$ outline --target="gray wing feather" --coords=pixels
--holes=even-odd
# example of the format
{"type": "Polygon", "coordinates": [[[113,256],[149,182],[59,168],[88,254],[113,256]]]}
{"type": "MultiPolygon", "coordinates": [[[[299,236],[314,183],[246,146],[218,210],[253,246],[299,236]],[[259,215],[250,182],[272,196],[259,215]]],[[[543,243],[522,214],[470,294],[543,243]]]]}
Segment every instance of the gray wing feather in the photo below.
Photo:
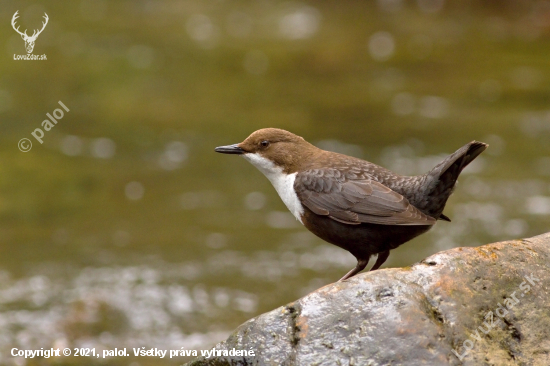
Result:
{"type": "Polygon", "coordinates": [[[318,215],[327,216],[336,221],[347,224],[356,225],[363,223],[369,223],[387,225],[433,225],[437,220],[423,213],[409,203],[405,197],[378,182],[366,177],[353,174],[352,180],[340,171],[334,169],[324,170],[315,169],[298,173],[294,185],[296,192],[302,203],[314,213],[318,215]]]}

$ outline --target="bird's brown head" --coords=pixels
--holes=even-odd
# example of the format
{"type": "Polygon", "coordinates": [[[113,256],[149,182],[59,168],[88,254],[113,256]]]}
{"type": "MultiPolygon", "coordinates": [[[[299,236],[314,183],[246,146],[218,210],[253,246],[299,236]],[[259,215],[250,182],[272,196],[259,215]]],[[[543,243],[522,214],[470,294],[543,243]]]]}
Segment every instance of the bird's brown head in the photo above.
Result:
{"type": "Polygon", "coordinates": [[[320,150],[306,141],[301,137],[281,129],[271,128],[265,128],[254,132],[242,142],[238,144],[217,147],[214,151],[222,153],[242,155],[254,165],[262,171],[262,166],[267,164],[264,160],[270,162],[287,174],[296,172],[308,157],[320,150]]]}

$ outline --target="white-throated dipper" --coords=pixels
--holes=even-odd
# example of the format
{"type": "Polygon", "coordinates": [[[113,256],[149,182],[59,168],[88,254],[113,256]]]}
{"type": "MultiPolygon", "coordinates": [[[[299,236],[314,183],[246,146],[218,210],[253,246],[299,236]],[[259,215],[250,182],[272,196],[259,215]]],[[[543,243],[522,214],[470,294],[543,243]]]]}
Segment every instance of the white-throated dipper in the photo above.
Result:
{"type": "Polygon", "coordinates": [[[319,149],[302,138],[287,131],[274,128],[266,128],[256,131],[239,144],[216,147],[215,152],[241,155],[263,173],[271,182],[281,198],[293,215],[310,231],[324,240],[347,250],[356,257],[358,264],[339,281],[348,279],[364,269],[372,255],[377,254],[377,259],[371,271],[379,268],[387,259],[391,250],[427,231],[439,220],[451,221],[442,212],[462,170],[487,148],[487,144],[475,141],[468,143],[446,158],[426,174],[417,176],[401,176],[375,164],[357,158],[319,149]]]}

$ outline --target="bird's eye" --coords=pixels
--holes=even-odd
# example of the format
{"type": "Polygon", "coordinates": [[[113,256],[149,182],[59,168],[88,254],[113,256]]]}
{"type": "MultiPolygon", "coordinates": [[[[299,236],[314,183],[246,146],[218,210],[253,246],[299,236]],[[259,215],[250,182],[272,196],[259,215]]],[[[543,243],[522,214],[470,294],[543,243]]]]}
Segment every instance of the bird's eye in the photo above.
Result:
{"type": "Polygon", "coordinates": [[[269,146],[270,144],[270,142],[266,140],[265,140],[261,142],[260,145],[265,148],[269,146]]]}

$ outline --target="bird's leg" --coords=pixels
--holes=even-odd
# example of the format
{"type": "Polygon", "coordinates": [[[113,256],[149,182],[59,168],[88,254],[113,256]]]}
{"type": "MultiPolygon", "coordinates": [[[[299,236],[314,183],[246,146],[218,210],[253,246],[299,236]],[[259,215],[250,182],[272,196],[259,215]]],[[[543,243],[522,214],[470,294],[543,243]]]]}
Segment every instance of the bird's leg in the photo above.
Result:
{"type": "Polygon", "coordinates": [[[370,270],[371,271],[377,270],[387,259],[388,258],[390,253],[389,250],[384,252],[378,253],[377,258],[377,259],[374,265],[370,270]]]}
{"type": "Polygon", "coordinates": [[[343,277],[337,282],[339,282],[343,281],[351,277],[352,277],[364,269],[368,263],[370,257],[366,258],[368,259],[358,259],[358,263],[357,263],[356,267],[351,270],[343,277]]]}

